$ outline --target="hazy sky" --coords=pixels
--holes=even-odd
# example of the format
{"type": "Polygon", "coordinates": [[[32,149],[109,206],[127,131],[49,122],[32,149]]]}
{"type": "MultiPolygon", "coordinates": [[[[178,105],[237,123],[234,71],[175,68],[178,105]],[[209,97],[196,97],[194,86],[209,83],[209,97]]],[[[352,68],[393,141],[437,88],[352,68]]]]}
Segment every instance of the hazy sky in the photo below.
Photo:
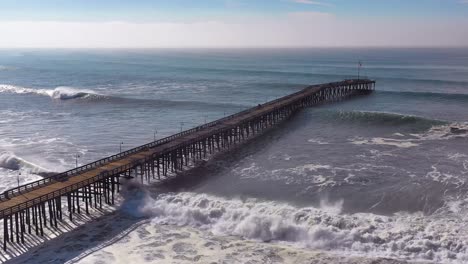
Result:
{"type": "Polygon", "coordinates": [[[0,0],[0,47],[83,48],[103,47],[116,48],[139,47],[143,48],[162,47],[265,47],[350,46],[468,46],[468,0],[170,0],[166,1],[154,0],[0,0]]]}

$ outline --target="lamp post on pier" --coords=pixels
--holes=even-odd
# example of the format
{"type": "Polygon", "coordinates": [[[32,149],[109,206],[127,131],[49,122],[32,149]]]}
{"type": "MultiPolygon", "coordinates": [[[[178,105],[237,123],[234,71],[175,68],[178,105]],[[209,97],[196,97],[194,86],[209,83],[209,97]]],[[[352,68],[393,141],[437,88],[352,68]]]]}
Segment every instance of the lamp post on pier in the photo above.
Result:
{"type": "Polygon", "coordinates": [[[75,154],[75,168],[79,167],[78,166],[78,158],[80,158],[80,156],[77,152],[77,154],[75,154]]]}
{"type": "Polygon", "coordinates": [[[358,81],[360,78],[360,73],[362,66],[362,61],[359,60],[358,63],[358,81]]]}
{"type": "Polygon", "coordinates": [[[154,132],[154,141],[156,141],[156,135],[158,131],[156,129],[154,132]]]}
{"type": "Polygon", "coordinates": [[[122,145],[125,143],[121,142],[120,143],[120,152],[119,153],[123,152],[122,151],[122,145]]]}
{"type": "Polygon", "coordinates": [[[20,185],[20,180],[21,172],[18,172],[17,179],[18,188],[20,185]]]}
{"type": "Polygon", "coordinates": [[[184,122],[180,122],[180,132],[182,132],[183,128],[184,122]]]}

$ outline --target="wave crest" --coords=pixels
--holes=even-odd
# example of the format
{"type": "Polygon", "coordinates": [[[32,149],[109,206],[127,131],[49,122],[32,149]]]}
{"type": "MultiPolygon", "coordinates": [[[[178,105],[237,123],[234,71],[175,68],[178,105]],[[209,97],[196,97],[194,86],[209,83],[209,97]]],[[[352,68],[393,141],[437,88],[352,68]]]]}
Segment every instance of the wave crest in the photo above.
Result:
{"type": "Polygon", "coordinates": [[[64,100],[80,98],[84,98],[92,96],[98,96],[100,95],[91,90],[83,89],[78,89],[71,87],[61,86],[54,89],[34,89],[11,85],[0,85],[0,93],[25,94],[33,94],[37,95],[48,96],[54,99],[64,100]]]}
{"type": "Polygon", "coordinates": [[[34,174],[41,175],[46,175],[50,173],[50,171],[42,167],[31,162],[27,161],[22,158],[19,157],[12,153],[8,152],[2,152],[4,153],[0,153],[0,166],[1,168],[5,168],[11,170],[20,170],[25,169],[34,174]]]}

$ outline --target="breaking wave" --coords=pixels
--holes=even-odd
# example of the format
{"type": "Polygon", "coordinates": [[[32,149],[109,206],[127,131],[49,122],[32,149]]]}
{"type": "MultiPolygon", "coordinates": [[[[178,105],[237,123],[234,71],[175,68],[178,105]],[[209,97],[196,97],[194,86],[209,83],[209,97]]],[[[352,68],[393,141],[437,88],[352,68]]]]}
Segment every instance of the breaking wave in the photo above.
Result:
{"type": "Polygon", "coordinates": [[[16,171],[19,170],[26,170],[30,172],[31,173],[44,176],[49,175],[52,173],[48,170],[42,167],[31,162],[25,160],[19,157],[12,153],[8,152],[2,152],[4,153],[0,153],[0,168],[3,168],[16,171]]]}
{"type": "Polygon", "coordinates": [[[0,85],[0,93],[25,94],[35,94],[37,95],[48,96],[54,99],[65,100],[71,99],[84,98],[92,96],[101,96],[95,92],[91,90],[83,89],[78,89],[70,87],[62,86],[58,87],[54,89],[38,89],[26,88],[17,86],[9,85],[0,85]]]}
{"type": "MultiPolygon", "coordinates": [[[[238,200],[228,200],[203,194],[181,193],[176,194],[166,194],[159,196],[157,200],[148,200],[141,211],[154,217],[153,220],[162,224],[170,224],[182,226],[191,226],[209,230],[217,234],[231,235],[235,235],[250,239],[266,241],[308,242],[313,243],[309,236],[309,226],[303,221],[306,221],[311,210],[318,212],[319,210],[311,208],[306,208],[299,210],[290,206],[278,204],[273,202],[261,202],[257,203],[255,199],[248,199],[244,201],[238,200]]],[[[339,213],[340,209],[340,202],[337,206],[329,206],[330,208],[337,207],[330,211],[334,214],[339,213]]],[[[321,241],[322,247],[327,247],[325,241],[321,241]]]]}
{"type": "Polygon", "coordinates": [[[402,213],[391,216],[382,216],[365,213],[348,215],[339,214],[340,202],[331,206],[333,210],[327,210],[330,204],[319,209],[311,207],[300,208],[277,202],[270,202],[251,199],[234,199],[230,200],[204,194],[186,193],[160,195],[157,200],[149,198],[140,211],[150,216],[154,224],[167,224],[181,226],[189,226],[208,231],[216,235],[232,235],[264,242],[284,242],[308,248],[334,251],[340,253],[365,256],[386,257],[416,260],[429,260],[439,262],[452,263],[468,261],[468,248],[464,239],[468,232],[463,228],[465,219],[464,215],[449,211],[443,213],[444,217],[402,213]]]}
{"type": "Polygon", "coordinates": [[[453,123],[449,123],[442,125],[437,125],[433,126],[427,131],[423,133],[415,134],[410,135],[420,140],[435,140],[450,139],[455,138],[468,137],[468,122],[455,122],[453,123]]]}
{"type": "Polygon", "coordinates": [[[201,107],[199,108],[210,107],[225,110],[229,107],[237,110],[240,108],[244,109],[251,106],[247,105],[214,102],[194,101],[186,100],[186,101],[154,99],[148,98],[135,98],[116,95],[118,96],[110,95],[103,95],[91,90],[83,89],[78,89],[70,87],[58,87],[54,89],[35,89],[9,85],[0,85],[0,93],[21,94],[28,94],[46,96],[59,100],[82,99],[88,99],[93,102],[100,101],[98,102],[105,101],[109,103],[122,104],[134,104],[136,103],[141,106],[160,107],[185,107],[191,109],[194,107],[201,107]]]}

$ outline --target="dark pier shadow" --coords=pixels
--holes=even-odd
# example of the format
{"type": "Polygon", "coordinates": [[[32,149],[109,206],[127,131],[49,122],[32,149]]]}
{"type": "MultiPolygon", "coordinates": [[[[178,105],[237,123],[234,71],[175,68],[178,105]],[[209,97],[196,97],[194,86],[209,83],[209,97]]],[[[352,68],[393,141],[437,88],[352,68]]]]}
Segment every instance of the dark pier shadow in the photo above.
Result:
{"type": "Polygon", "coordinates": [[[289,119],[285,120],[280,124],[250,138],[241,144],[235,145],[226,150],[214,154],[205,160],[198,162],[195,166],[191,168],[170,176],[159,182],[153,184],[148,187],[156,197],[160,193],[171,192],[194,191],[208,182],[223,176],[223,171],[229,171],[234,165],[247,156],[262,152],[273,142],[278,140],[282,137],[293,131],[295,126],[301,126],[299,120],[304,117],[303,113],[299,112],[292,115],[289,119]]]}
{"type": "Polygon", "coordinates": [[[68,213],[64,214],[64,221],[58,221],[58,227],[56,228],[50,226],[48,221],[48,227],[44,229],[44,236],[42,237],[35,234],[34,229],[31,235],[25,233],[25,244],[17,243],[15,238],[15,243],[9,243],[6,251],[0,250],[0,263],[56,263],[75,262],[94,252],[99,250],[118,241],[147,221],[149,220],[141,215],[136,215],[121,209],[127,206],[126,202],[136,202],[133,200],[127,201],[125,196],[142,194],[142,190],[134,186],[125,191],[122,204],[117,207],[103,206],[102,210],[93,208],[88,216],[82,210],[82,214],[74,214],[72,223],[68,218],[68,213]]]}

